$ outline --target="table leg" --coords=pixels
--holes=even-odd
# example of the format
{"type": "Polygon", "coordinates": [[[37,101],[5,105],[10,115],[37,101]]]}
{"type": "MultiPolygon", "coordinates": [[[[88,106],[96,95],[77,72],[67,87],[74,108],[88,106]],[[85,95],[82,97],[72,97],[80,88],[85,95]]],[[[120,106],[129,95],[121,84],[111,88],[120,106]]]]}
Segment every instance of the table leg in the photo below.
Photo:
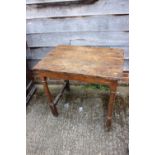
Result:
{"type": "Polygon", "coordinates": [[[42,80],[42,84],[43,82],[45,92],[47,97],[48,97],[49,104],[52,114],[57,117],[58,115],[58,113],[56,105],[53,104],[53,98],[49,90],[46,77],[43,77],[42,80]]]}
{"type": "Polygon", "coordinates": [[[108,128],[109,130],[111,128],[112,120],[113,105],[114,105],[116,93],[117,85],[117,83],[112,83],[110,86],[110,97],[108,107],[108,111],[106,125],[108,128]]]}

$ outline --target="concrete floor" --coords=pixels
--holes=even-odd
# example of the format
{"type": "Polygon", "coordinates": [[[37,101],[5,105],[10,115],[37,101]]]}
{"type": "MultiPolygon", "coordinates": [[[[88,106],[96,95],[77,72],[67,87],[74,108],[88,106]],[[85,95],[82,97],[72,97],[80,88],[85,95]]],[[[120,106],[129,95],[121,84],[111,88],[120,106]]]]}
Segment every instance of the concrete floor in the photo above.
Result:
{"type": "MultiPolygon", "coordinates": [[[[126,113],[122,110],[119,98],[116,100],[115,109],[114,111],[112,128],[110,132],[108,132],[105,126],[105,120],[107,112],[107,108],[108,96],[99,90],[84,89],[80,87],[75,87],[73,86],[70,93],[66,93],[61,100],[58,105],[59,117],[53,117],[48,106],[47,98],[42,94],[42,91],[39,92],[37,97],[33,97],[28,106],[27,107],[27,126],[27,143],[27,155],[128,155],[128,150],[127,152],[129,138],[128,137],[129,130],[128,127],[128,87],[120,87],[119,89],[120,95],[125,98],[126,113]]],[[[55,87],[51,87],[54,95],[59,91],[59,86],[55,87]]]]}

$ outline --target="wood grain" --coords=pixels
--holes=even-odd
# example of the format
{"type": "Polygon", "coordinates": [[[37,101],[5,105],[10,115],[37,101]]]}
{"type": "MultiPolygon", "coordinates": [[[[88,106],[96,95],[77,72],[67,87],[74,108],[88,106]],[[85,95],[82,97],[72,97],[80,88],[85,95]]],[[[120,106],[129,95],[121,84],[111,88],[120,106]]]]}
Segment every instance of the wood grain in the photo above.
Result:
{"type": "Polygon", "coordinates": [[[35,4],[40,5],[41,4],[56,5],[65,5],[80,4],[88,4],[93,3],[98,0],[26,0],[26,4],[29,5],[35,4]]]}
{"type": "MultiPolygon", "coordinates": [[[[30,69],[31,69],[42,59],[28,59],[28,61],[30,65],[30,69]]],[[[124,71],[129,71],[129,59],[124,59],[123,70],[124,71]]]]}
{"type": "Polygon", "coordinates": [[[55,33],[33,34],[27,35],[27,40],[29,48],[30,47],[42,47],[57,46],[63,44],[69,45],[74,44],[81,46],[87,45],[92,46],[128,46],[128,32],[69,32],[67,33],[55,33]]]}
{"type": "Polygon", "coordinates": [[[124,62],[124,66],[123,70],[125,71],[129,71],[129,59],[126,59],[124,62]]]}
{"type": "Polygon", "coordinates": [[[27,5],[26,18],[28,19],[37,18],[62,17],[66,17],[85,16],[96,15],[115,14],[128,14],[129,12],[129,7],[128,0],[100,0],[91,5],[81,5],[83,4],[76,6],[61,6],[53,7],[49,6],[43,7],[45,6],[39,7],[36,5],[30,5],[32,6],[27,5]]]}
{"type": "Polygon", "coordinates": [[[26,0],[26,4],[36,4],[49,3],[59,3],[62,2],[60,3],[65,2],[76,2],[80,0],[26,0]]]}
{"type": "MultiPolygon", "coordinates": [[[[27,59],[34,59],[35,60],[36,59],[41,60],[48,52],[53,50],[55,47],[39,47],[37,48],[31,48],[31,51],[29,52],[27,52],[27,59]]],[[[120,48],[124,50],[124,59],[129,59],[129,47],[120,47],[122,46],[118,47],[114,46],[108,46],[111,48],[120,48]]]]}
{"type": "Polygon", "coordinates": [[[48,18],[42,19],[31,19],[27,20],[27,34],[38,33],[42,33],[61,32],[80,32],[87,31],[85,32],[98,31],[128,31],[129,29],[128,24],[129,26],[128,20],[129,22],[129,16],[127,15],[113,16],[115,15],[107,15],[103,16],[96,16],[82,17],[70,18],[52,19],[46,19],[48,18]]]}
{"type": "Polygon", "coordinates": [[[71,75],[73,78],[73,75],[78,76],[76,75],[83,76],[91,76],[103,78],[108,79],[118,79],[122,76],[123,66],[123,60],[124,54],[122,49],[106,48],[97,48],[89,47],[69,46],[57,46],[59,47],[55,48],[53,52],[49,52],[46,57],[43,58],[33,69],[33,70],[37,71],[41,71],[45,72],[48,71],[52,73],[56,75],[62,74],[60,76],[61,78],[63,74],[63,79],[65,79],[64,76],[68,76],[67,77],[71,75]]]}

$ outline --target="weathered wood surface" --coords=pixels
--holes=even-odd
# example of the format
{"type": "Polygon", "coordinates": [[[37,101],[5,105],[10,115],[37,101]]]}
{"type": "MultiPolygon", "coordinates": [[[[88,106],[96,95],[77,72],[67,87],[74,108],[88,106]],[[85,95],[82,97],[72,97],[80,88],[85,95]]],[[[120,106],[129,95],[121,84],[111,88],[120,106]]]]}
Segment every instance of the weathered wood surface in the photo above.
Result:
{"type": "Polygon", "coordinates": [[[26,0],[26,4],[79,4],[81,3],[84,4],[82,3],[87,4],[92,3],[98,0],[26,0]]]}
{"type": "Polygon", "coordinates": [[[118,82],[121,84],[129,84],[129,73],[130,72],[126,71],[124,72],[123,73],[122,79],[118,82]]]}
{"type": "MultiPolygon", "coordinates": [[[[29,62],[31,69],[35,66],[33,65],[36,65],[38,61],[39,61],[44,57],[45,57],[48,52],[53,50],[55,47],[45,47],[41,48],[31,48],[31,52],[27,53],[27,59],[29,59],[29,62]]],[[[129,69],[129,48],[127,47],[110,47],[113,48],[120,48],[124,50],[124,59],[125,59],[124,61],[123,70],[128,71],[129,69]]]]}
{"type": "Polygon", "coordinates": [[[124,65],[123,70],[125,71],[129,71],[129,59],[127,59],[124,61],[124,65]]]}
{"type": "MultiPolygon", "coordinates": [[[[122,77],[118,82],[119,85],[124,84],[129,84],[129,71],[123,71],[123,73],[122,77]]],[[[59,80],[53,79],[48,79],[47,77],[48,84],[58,84],[62,85],[64,82],[64,80],[57,79],[59,80]]],[[[70,81],[70,85],[82,85],[80,84],[84,85],[87,84],[85,82],[81,82],[72,80],[70,81]]],[[[41,84],[42,82],[38,76],[37,73],[36,75],[34,71],[33,74],[34,72],[34,76],[35,80],[34,78],[35,84],[41,84]]]]}
{"type": "Polygon", "coordinates": [[[31,48],[31,52],[27,53],[27,59],[41,59],[51,50],[55,48],[53,47],[44,47],[42,48],[31,48]]]}
{"type": "MultiPolygon", "coordinates": [[[[27,59],[39,59],[39,60],[43,58],[48,52],[53,50],[55,47],[43,47],[39,48],[31,48],[31,52],[28,52],[27,55],[27,59]]],[[[129,59],[129,48],[127,47],[115,47],[117,46],[113,47],[111,45],[111,48],[119,48],[124,49],[124,59],[129,59]]]]}
{"type": "Polygon", "coordinates": [[[74,40],[74,38],[70,40],[70,44],[72,45],[85,46],[102,46],[106,47],[107,45],[107,47],[116,46],[128,46],[129,42],[129,37],[128,32],[95,32],[91,33],[87,33],[89,34],[86,33],[83,37],[82,35],[82,33],[80,37],[76,39],[76,37],[74,40]],[[88,36],[85,36],[86,35],[88,36]]]}
{"type": "Polygon", "coordinates": [[[33,69],[33,70],[40,71],[48,71],[56,75],[57,77],[57,74],[61,74],[60,77],[61,79],[61,76],[74,77],[73,75],[80,75],[98,77],[108,79],[118,79],[122,76],[123,66],[123,61],[124,53],[122,49],[106,48],[96,48],[90,47],[70,46],[62,46],[64,45],[56,47],[53,52],[48,52],[50,53],[40,61],[33,69]]]}
{"type": "Polygon", "coordinates": [[[27,8],[26,15],[27,19],[37,18],[62,17],[66,17],[85,16],[96,15],[115,14],[128,14],[129,12],[129,7],[128,0],[100,0],[91,5],[81,5],[83,4],[76,6],[55,6],[57,7],[46,6],[28,5],[27,4],[27,8]]]}
{"type": "Polygon", "coordinates": [[[64,2],[76,2],[80,0],[26,0],[26,4],[37,4],[48,3],[52,3],[59,2],[57,3],[64,2]]]}
{"type": "Polygon", "coordinates": [[[29,56],[31,53],[30,48],[26,42],[26,59],[27,59],[31,58],[29,56]]]}
{"type": "Polygon", "coordinates": [[[41,33],[60,32],[80,32],[85,31],[89,32],[94,31],[128,31],[129,29],[128,24],[129,26],[128,20],[129,22],[129,16],[127,15],[113,16],[115,15],[109,15],[105,16],[95,16],[70,18],[52,19],[35,19],[27,20],[27,34],[37,33],[41,33]]]}
{"type": "Polygon", "coordinates": [[[27,40],[29,48],[30,47],[42,47],[57,46],[61,44],[71,45],[73,42],[73,46],[74,45],[76,41],[76,45],[80,45],[97,46],[128,46],[128,32],[70,32],[66,33],[55,33],[33,34],[27,35],[27,40]]]}
{"type": "MultiPolygon", "coordinates": [[[[30,69],[31,69],[42,59],[28,59],[29,65],[30,65],[30,69]]],[[[125,59],[124,62],[123,67],[123,71],[129,71],[129,59],[125,59]]]]}

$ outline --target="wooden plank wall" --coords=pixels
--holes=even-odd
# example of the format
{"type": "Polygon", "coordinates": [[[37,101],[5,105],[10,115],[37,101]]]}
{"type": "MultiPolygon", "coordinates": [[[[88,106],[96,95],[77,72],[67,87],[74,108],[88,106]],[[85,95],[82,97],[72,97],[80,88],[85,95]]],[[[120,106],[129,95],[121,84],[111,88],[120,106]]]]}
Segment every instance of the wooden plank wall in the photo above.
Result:
{"type": "MultiPolygon", "coordinates": [[[[40,59],[44,57],[47,52],[51,49],[60,44],[75,45],[93,46],[106,47],[117,47],[125,49],[125,55],[124,57],[125,61],[124,66],[124,70],[129,70],[129,11],[128,0],[99,0],[91,4],[65,5],[58,5],[54,6],[50,5],[43,5],[43,3],[39,5],[35,4],[35,0],[27,0],[27,10],[26,14],[27,20],[27,30],[26,28],[27,36],[27,43],[30,48],[30,50],[27,55],[27,58],[32,68],[40,59]]],[[[44,0],[40,0],[40,2],[44,2],[44,0]]],[[[48,0],[48,2],[51,1],[53,0],[48,0]]]]}

